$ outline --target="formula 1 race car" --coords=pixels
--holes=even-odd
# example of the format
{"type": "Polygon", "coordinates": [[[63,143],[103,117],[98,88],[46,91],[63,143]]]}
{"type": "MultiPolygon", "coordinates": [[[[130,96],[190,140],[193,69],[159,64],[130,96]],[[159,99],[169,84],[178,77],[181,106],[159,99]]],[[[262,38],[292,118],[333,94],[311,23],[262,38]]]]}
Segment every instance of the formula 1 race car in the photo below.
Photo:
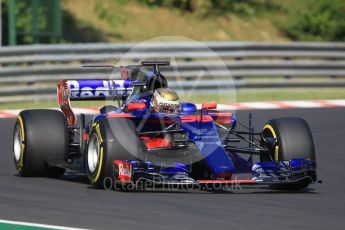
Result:
{"type": "Polygon", "coordinates": [[[118,71],[120,80],[62,80],[56,89],[61,110],[38,109],[21,111],[15,124],[13,138],[13,150],[15,165],[20,176],[44,176],[55,177],[62,176],[66,169],[78,171],[87,174],[92,185],[97,188],[107,188],[114,185],[122,185],[118,187],[125,190],[131,187],[137,189],[147,185],[161,187],[170,186],[214,189],[216,185],[221,189],[235,185],[268,185],[268,188],[295,190],[305,188],[316,181],[316,172],[315,149],[312,135],[308,125],[302,118],[280,118],[269,120],[260,132],[254,132],[250,124],[247,130],[238,130],[236,117],[231,112],[217,111],[217,103],[203,103],[199,108],[193,103],[181,102],[176,92],[168,88],[168,81],[160,71],[160,66],[171,65],[166,61],[143,61],[139,66],[110,67],[118,71]],[[76,116],[70,106],[70,100],[113,100],[118,102],[118,106],[108,105],[100,108],[100,112],[87,122],[87,115],[81,114],[78,123],[76,116]],[[237,179],[237,174],[249,175],[248,179],[237,179]],[[253,163],[253,155],[259,156],[260,160],[253,163]]]}

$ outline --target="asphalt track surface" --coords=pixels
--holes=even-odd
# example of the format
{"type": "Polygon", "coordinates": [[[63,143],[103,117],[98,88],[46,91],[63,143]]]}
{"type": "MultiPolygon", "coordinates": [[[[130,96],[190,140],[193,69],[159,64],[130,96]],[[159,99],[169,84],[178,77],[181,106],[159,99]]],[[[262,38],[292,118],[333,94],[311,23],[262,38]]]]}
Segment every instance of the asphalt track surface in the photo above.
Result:
{"type": "MultiPolygon", "coordinates": [[[[265,121],[272,117],[295,116],[300,116],[308,121],[312,130],[316,144],[319,178],[323,180],[323,184],[312,185],[309,189],[298,192],[281,192],[262,189],[249,189],[215,193],[199,191],[185,192],[172,191],[142,192],[134,192],[128,193],[100,190],[96,190],[89,186],[86,179],[82,177],[57,179],[41,178],[23,178],[16,176],[11,150],[12,129],[14,124],[14,119],[0,119],[1,136],[0,173],[0,219],[22,221],[65,226],[98,229],[272,229],[344,229],[345,221],[345,178],[344,173],[345,151],[345,108],[331,108],[329,109],[263,110],[253,111],[254,122],[257,127],[262,127],[265,121]]],[[[247,111],[237,112],[237,116],[244,122],[247,117],[247,111]]]]}

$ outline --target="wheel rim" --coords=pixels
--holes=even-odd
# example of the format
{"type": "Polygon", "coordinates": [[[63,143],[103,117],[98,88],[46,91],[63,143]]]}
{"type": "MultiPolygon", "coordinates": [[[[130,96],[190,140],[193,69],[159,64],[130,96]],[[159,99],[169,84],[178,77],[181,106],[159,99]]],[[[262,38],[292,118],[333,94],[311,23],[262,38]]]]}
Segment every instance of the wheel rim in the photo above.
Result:
{"type": "Polygon", "coordinates": [[[17,125],[15,129],[14,138],[14,149],[13,147],[14,157],[16,162],[19,162],[21,156],[22,148],[22,137],[20,127],[17,125]]]}
{"type": "Polygon", "coordinates": [[[99,159],[99,153],[100,147],[98,138],[96,134],[93,134],[90,139],[89,141],[88,148],[88,168],[90,173],[94,173],[96,169],[99,159]]]}
{"type": "MultiPolygon", "coordinates": [[[[264,137],[268,137],[273,138],[277,140],[277,135],[274,129],[271,125],[265,125],[264,129],[263,130],[263,135],[264,137]]],[[[279,145],[280,144],[276,143],[273,150],[274,150],[271,155],[271,160],[278,161],[279,159],[279,145]]]]}

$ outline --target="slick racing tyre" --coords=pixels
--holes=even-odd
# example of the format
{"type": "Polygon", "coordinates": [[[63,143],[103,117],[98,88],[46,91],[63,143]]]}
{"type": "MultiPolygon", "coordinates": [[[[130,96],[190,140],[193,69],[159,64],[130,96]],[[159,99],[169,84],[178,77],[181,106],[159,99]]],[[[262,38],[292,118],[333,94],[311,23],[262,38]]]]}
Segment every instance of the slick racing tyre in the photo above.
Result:
{"type": "Polygon", "coordinates": [[[54,163],[64,161],[66,155],[69,149],[69,137],[66,119],[64,115],[59,111],[55,110],[38,109],[36,110],[25,110],[19,113],[14,127],[13,140],[13,151],[15,166],[20,176],[44,176],[55,177],[62,176],[66,169],[54,166],[54,163]]]}
{"type": "MultiPolygon", "coordinates": [[[[269,154],[261,157],[261,161],[282,161],[294,159],[306,159],[315,160],[315,150],[313,138],[312,134],[308,125],[306,121],[300,118],[293,118],[280,118],[269,120],[265,125],[262,132],[263,138],[272,138],[276,140],[276,141],[269,154]]],[[[276,189],[288,189],[292,190],[305,188],[310,184],[310,180],[293,183],[281,185],[274,185],[270,187],[276,189]]]]}
{"type": "Polygon", "coordinates": [[[86,151],[87,172],[92,185],[96,188],[108,188],[110,187],[108,183],[114,183],[113,178],[113,160],[131,160],[142,159],[145,151],[145,147],[137,134],[136,128],[134,124],[131,120],[124,118],[105,118],[97,121],[91,125],[86,151]]]}

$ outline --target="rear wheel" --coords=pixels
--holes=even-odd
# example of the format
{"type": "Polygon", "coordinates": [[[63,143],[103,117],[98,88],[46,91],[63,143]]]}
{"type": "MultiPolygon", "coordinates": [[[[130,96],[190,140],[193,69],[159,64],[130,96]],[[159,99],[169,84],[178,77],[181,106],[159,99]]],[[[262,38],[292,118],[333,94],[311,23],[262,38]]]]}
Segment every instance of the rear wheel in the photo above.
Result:
{"type": "Polygon", "coordinates": [[[137,134],[135,125],[132,121],[125,118],[106,118],[96,121],[91,127],[86,151],[87,169],[88,175],[92,184],[96,188],[110,188],[109,183],[113,183],[113,160],[130,160],[143,159],[145,151],[145,146],[141,141],[137,134]]]}
{"type": "MultiPolygon", "coordinates": [[[[264,138],[268,140],[268,139],[275,140],[275,144],[272,146],[271,150],[268,155],[261,156],[261,161],[281,161],[295,159],[306,159],[315,160],[315,149],[312,134],[308,125],[304,119],[298,118],[280,118],[276,119],[273,119],[267,122],[263,129],[262,133],[264,138]]],[[[274,189],[290,189],[292,190],[306,188],[311,182],[309,178],[304,181],[299,181],[299,182],[281,185],[272,185],[271,187],[274,189]]]]}
{"type": "Polygon", "coordinates": [[[61,162],[64,160],[69,148],[68,130],[66,120],[64,116],[61,112],[54,110],[23,110],[18,116],[14,127],[13,140],[13,151],[15,166],[20,176],[44,176],[57,177],[64,174],[65,169],[54,166],[54,163],[61,162]]]}

